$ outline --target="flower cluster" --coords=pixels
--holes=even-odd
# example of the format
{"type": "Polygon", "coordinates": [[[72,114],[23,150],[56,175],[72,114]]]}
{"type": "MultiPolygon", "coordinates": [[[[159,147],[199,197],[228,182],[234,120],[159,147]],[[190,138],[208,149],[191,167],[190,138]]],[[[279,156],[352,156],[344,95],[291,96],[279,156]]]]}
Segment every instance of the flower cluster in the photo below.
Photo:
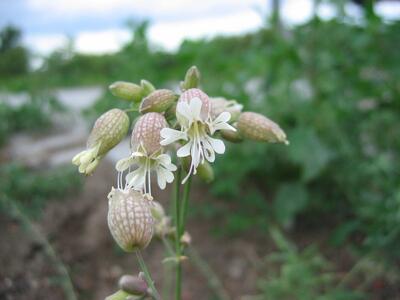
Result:
{"type": "Polygon", "coordinates": [[[162,189],[166,188],[166,183],[171,183],[174,178],[173,172],[178,168],[172,163],[169,155],[164,153],[164,150],[160,143],[160,131],[169,126],[168,125],[165,118],[161,113],[151,112],[141,116],[137,121],[132,132],[131,143],[131,155],[127,158],[122,159],[116,163],[116,168],[122,178],[124,171],[129,170],[125,179],[126,183],[124,188],[131,188],[142,191],[147,194],[151,194],[151,170],[156,173],[158,186],[162,189]],[[136,169],[131,172],[130,170],[132,166],[136,169]]]}
{"type": "MultiPolygon", "coordinates": [[[[120,81],[112,84],[109,89],[114,96],[132,102],[132,108],[128,111],[113,109],[105,113],[97,120],[89,137],[86,150],[76,155],[71,162],[79,167],[79,173],[92,174],[102,158],[126,136],[130,123],[127,112],[132,110],[136,115],[130,140],[130,154],[116,163],[117,177],[117,189],[112,188],[109,197],[108,225],[114,239],[122,249],[129,252],[144,248],[150,243],[154,233],[162,237],[168,235],[175,230],[160,204],[152,199],[152,178],[155,177],[159,189],[165,189],[167,184],[175,180],[175,172],[187,172],[180,184],[184,184],[194,175],[198,174],[200,178],[210,181],[213,177],[212,163],[216,160],[216,154],[223,154],[225,150],[224,140],[237,143],[247,140],[289,144],[284,131],[275,123],[261,114],[250,112],[242,112],[243,106],[236,101],[218,97],[210,97],[199,87],[200,73],[196,67],[191,67],[186,74],[185,79],[180,84],[180,93],[165,89],[156,89],[150,82],[143,80],[138,84],[120,81]]],[[[183,243],[190,242],[190,236],[182,230],[182,216],[176,215],[175,226],[176,233],[173,237],[183,243]]],[[[141,281],[135,278],[134,283],[141,281]]]]}
{"type": "Polygon", "coordinates": [[[180,141],[184,141],[184,145],[177,150],[177,157],[191,157],[191,162],[190,167],[187,175],[182,183],[184,183],[192,174],[196,174],[198,166],[206,160],[212,163],[215,159],[215,153],[222,154],[225,152],[225,146],[222,140],[211,137],[217,132],[222,129],[236,131],[236,129],[227,123],[231,116],[229,112],[224,111],[214,119],[211,114],[211,106],[209,97],[199,89],[190,89],[182,93],[176,108],[176,117],[179,125],[179,129],[163,128],[160,133],[162,138],[161,145],[168,145],[180,141]]]}

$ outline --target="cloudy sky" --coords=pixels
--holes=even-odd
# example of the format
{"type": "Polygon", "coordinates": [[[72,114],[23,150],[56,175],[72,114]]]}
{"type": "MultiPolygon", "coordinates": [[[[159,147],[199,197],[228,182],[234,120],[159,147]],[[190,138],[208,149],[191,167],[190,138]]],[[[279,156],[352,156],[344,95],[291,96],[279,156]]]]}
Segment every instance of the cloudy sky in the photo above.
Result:
{"type": "MultiPolygon", "coordinates": [[[[146,19],[151,21],[149,35],[152,42],[168,50],[173,50],[177,48],[184,38],[210,37],[219,34],[236,34],[255,30],[262,26],[264,17],[270,10],[270,0],[204,0],[200,1],[192,0],[0,0],[0,27],[11,23],[21,28],[24,33],[24,41],[31,49],[40,54],[46,54],[59,47],[65,45],[68,36],[74,38],[76,50],[85,53],[102,53],[115,51],[131,37],[124,24],[129,19],[141,20],[146,19]]],[[[281,0],[283,18],[289,25],[303,22],[310,17],[312,8],[310,0],[281,0]]],[[[385,1],[377,7],[379,13],[389,19],[400,18],[400,3],[385,1]]],[[[328,18],[333,16],[335,12],[331,6],[323,5],[319,11],[321,16],[328,18]]],[[[356,6],[348,5],[347,10],[353,17],[360,17],[360,12],[356,6]]]]}

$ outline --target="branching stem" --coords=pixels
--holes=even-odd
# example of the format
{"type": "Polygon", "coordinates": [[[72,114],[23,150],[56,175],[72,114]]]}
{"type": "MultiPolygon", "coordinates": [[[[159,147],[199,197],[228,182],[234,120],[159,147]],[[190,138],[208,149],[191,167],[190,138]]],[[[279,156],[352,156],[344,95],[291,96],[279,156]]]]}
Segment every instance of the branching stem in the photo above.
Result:
{"type": "Polygon", "coordinates": [[[140,266],[141,271],[143,272],[147,283],[149,286],[151,290],[153,295],[152,296],[157,300],[161,300],[161,297],[158,292],[155,286],[149,271],[141,254],[140,250],[136,250],[135,252],[140,266]]]}

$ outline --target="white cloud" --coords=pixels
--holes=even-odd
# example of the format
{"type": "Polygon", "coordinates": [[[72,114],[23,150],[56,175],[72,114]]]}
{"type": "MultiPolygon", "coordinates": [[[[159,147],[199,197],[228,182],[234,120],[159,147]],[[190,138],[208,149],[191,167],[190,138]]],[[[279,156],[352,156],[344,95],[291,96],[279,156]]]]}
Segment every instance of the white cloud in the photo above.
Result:
{"type": "Polygon", "coordinates": [[[211,37],[220,34],[237,34],[246,32],[257,29],[261,26],[263,21],[259,15],[251,10],[246,12],[236,14],[226,15],[220,18],[216,17],[206,18],[191,21],[171,22],[164,22],[156,23],[150,27],[149,34],[150,40],[162,46],[168,50],[174,50],[179,46],[183,39],[190,38],[192,39],[204,37],[211,37]]]}
{"type": "MultiPolygon", "coordinates": [[[[192,39],[204,37],[211,37],[220,34],[238,34],[257,29],[262,25],[262,20],[258,14],[252,11],[242,13],[228,15],[221,18],[213,17],[200,19],[191,21],[167,22],[154,23],[149,29],[149,38],[151,42],[161,46],[167,50],[176,50],[184,38],[192,39]]],[[[74,49],[81,53],[100,54],[116,52],[131,38],[131,33],[127,29],[114,29],[99,31],[83,31],[78,33],[74,41],[74,49]]],[[[26,40],[26,44],[31,46],[35,52],[45,55],[58,48],[65,46],[68,40],[64,35],[50,35],[45,34],[41,35],[28,36],[26,40]]]]}
{"type": "MultiPolygon", "coordinates": [[[[112,14],[127,13],[137,14],[149,18],[153,17],[153,22],[149,29],[149,37],[152,42],[161,46],[168,50],[175,50],[179,46],[183,39],[210,37],[220,34],[240,34],[254,30],[262,26],[264,21],[259,12],[266,14],[270,13],[270,6],[271,0],[205,0],[200,1],[188,0],[59,0],[27,0],[28,5],[32,8],[48,15],[51,11],[51,16],[63,20],[70,16],[83,20],[88,16],[104,14],[106,16],[112,16],[112,14]]],[[[128,30],[115,28],[106,30],[88,31],[81,31],[75,34],[74,46],[78,52],[99,54],[118,51],[122,45],[130,39],[130,34],[128,30]]],[[[290,24],[304,23],[312,14],[312,0],[283,0],[281,10],[283,19],[290,24]]],[[[26,36],[25,41],[34,51],[45,55],[58,48],[65,46],[68,38],[61,34],[37,34],[26,36]]],[[[400,5],[389,1],[384,1],[377,5],[377,12],[387,17],[398,18],[400,14],[400,5]]],[[[332,18],[336,12],[336,7],[325,3],[319,6],[318,14],[323,18],[332,18]]],[[[361,12],[357,6],[348,4],[346,10],[349,15],[360,18],[361,12]]],[[[122,21],[124,17],[118,17],[122,21]]]]}
{"type": "Polygon", "coordinates": [[[245,9],[253,9],[257,7],[264,8],[266,4],[269,0],[204,0],[200,1],[194,0],[27,0],[28,6],[35,11],[44,12],[48,12],[65,17],[76,17],[99,14],[100,15],[130,15],[139,16],[147,18],[156,18],[163,17],[180,19],[195,18],[206,16],[208,13],[213,15],[226,12],[230,13],[235,12],[239,12],[245,9]]]}
{"type": "Polygon", "coordinates": [[[75,40],[74,45],[75,50],[81,53],[101,54],[106,53],[110,53],[118,51],[124,43],[125,44],[131,38],[131,34],[128,30],[116,29],[109,29],[111,30],[99,31],[88,31],[80,32],[77,36],[75,40]]]}
{"type": "Polygon", "coordinates": [[[113,1],[107,0],[40,0],[28,0],[28,5],[33,9],[39,11],[50,11],[54,14],[74,15],[103,13],[111,12],[118,7],[126,9],[130,9],[136,7],[140,8],[147,1],[114,0],[113,1]]]}
{"type": "MultiPolygon", "coordinates": [[[[116,29],[109,29],[111,30],[99,31],[86,31],[78,33],[73,43],[74,49],[81,53],[100,54],[116,52],[120,49],[122,45],[129,41],[131,34],[128,30],[116,29]]],[[[62,34],[36,34],[34,35],[27,35],[24,39],[24,44],[28,46],[35,53],[41,55],[48,55],[53,51],[67,46],[68,42],[67,36],[62,34]]]]}
{"type": "Polygon", "coordinates": [[[376,5],[376,10],[379,15],[383,16],[388,20],[399,20],[400,18],[400,3],[392,1],[381,1],[383,2],[378,2],[376,5]]]}
{"type": "Polygon", "coordinates": [[[46,35],[38,34],[32,35],[27,35],[24,39],[23,43],[26,45],[36,53],[43,55],[47,55],[56,49],[66,46],[68,42],[68,38],[62,34],[44,34],[46,35]]]}
{"type": "Polygon", "coordinates": [[[306,0],[287,0],[282,3],[281,9],[282,17],[282,18],[288,21],[288,23],[293,24],[305,22],[307,19],[311,17],[312,13],[312,1],[306,0]]]}

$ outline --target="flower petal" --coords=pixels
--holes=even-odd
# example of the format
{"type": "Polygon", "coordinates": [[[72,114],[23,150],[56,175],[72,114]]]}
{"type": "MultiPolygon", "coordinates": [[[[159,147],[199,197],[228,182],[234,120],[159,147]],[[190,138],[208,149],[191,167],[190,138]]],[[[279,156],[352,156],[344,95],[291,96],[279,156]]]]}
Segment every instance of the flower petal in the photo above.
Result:
{"type": "Polygon", "coordinates": [[[185,132],[180,131],[169,128],[163,128],[160,132],[160,134],[163,139],[164,140],[161,140],[160,144],[164,146],[172,143],[182,139],[185,140],[187,140],[187,136],[185,132]]]}
{"type": "Polygon", "coordinates": [[[193,142],[191,141],[189,141],[189,142],[180,148],[178,149],[177,154],[178,157],[186,157],[190,155],[190,153],[192,146],[193,142]]]}
{"type": "Polygon", "coordinates": [[[184,101],[179,101],[176,108],[176,113],[180,115],[180,117],[184,118],[186,122],[190,123],[189,124],[193,122],[193,115],[190,107],[188,103],[184,101]]]}
{"type": "Polygon", "coordinates": [[[213,148],[210,142],[205,138],[203,141],[204,155],[207,161],[211,162],[211,163],[215,161],[215,153],[213,148]]]}
{"type": "Polygon", "coordinates": [[[223,154],[225,151],[225,146],[223,142],[223,141],[209,137],[207,139],[208,141],[211,145],[215,152],[219,154],[223,154]]]}
{"type": "Polygon", "coordinates": [[[164,175],[163,170],[161,167],[157,167],[159,168],[156,168],[156,172],[158,187],[159,185],[160,189],[165,189],[166,185],[166,179],[164,175]]]}
{"type": "Polygon", "coordinates": [[[171,161],[171,157],[167,154],[160,154],[156,159],[157,163],[161,166],[170,171],[176,171],[177,169],[176,165],[174,165],[171,161]]]}
{"type": "Polygon", "coordinates": [[[128,184],[128,187],[131,187],[135,189],[142,189],[143,186],[145,182],[146,174],[146,168],[143,166],[141,166],[141,167],[130,173],[126,175],[126,180],[128,184]]]}
{"type": "Polygon", "coordinates": [[[174,177],[173,173],[165,169],[162,169],[162,174],[163,172],[164,177],[168,183],[169,183],[173,182],[174,178],[174,177]]]}
{"type": "Polygon", "coordinates": [[[121,172],[126,170],[127,169],[133,164],[135,163],[135,159],[131,156],[130,157],[121,159],[117,162],[115,167],[117,171],[121,172]]]}
{"type": "Polygon", "coordinates": [[[231,118],[231,114],[228,112],[222,112],[214,121],[213,123],[216,124],[222,122],[224,123],[228,122],[231,118]]]}
{"type": "Polygon", "coordinates": [[[201,116],[202,100],[197,97],[195,97],[191,99],[189,105],[191,112],[193,120],[201,120],[201,116]]]}
{"type": "Polygon", "coordinates": [[[142,152],[138,151],[134,152],[130,155],[133,157],[142,157],[146,156],[146,154],[142,152]]]}
{"type": "Polygon", "coordinates": [[[163,189],[165,188],[166,184],[166,183],[170,183],[173,182],[174,178],[174,177],[173,173],[159,166],[159,167],[156,168],[157,180],[157,182],[160,188],[163,189]]]}
{"type": "MultiPolygon", "coordinates": [[[[191,164],[195,167],[193,168],[196,169],[200,161],[200,153],[198,148],[198,144],[194,141],[193,140],[190,153],[191,157],[191,164]]],[[[194,171],[195,172],[196,170],[195,169],[194,171]]]]}
{"type": "Polygon", "coordinates": [[[171,164],[171,157],[167,154],[161,154],[156,157],[156,161],[160,163],[161,164],[162,164],[166,165],[171,164]]]}
{"type": "Polygon", "coordinates": [[[213,128],[212,128],[214,132],[220,130],[229,130],[236,131],[236,129],[234,127],[227,123],[221,123],[223,122],[213,125],[213,128]]]}

